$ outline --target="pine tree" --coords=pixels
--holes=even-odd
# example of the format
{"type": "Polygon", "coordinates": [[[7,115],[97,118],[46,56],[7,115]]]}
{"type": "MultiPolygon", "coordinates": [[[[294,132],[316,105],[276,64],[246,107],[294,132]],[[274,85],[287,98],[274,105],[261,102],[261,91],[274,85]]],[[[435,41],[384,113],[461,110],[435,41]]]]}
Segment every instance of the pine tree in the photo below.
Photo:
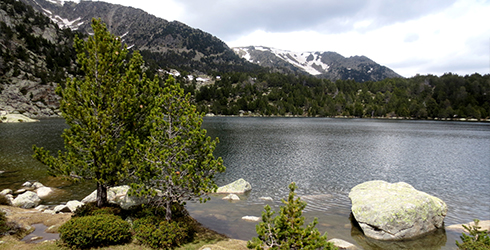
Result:
{"type": "Polygon", "coordinates": [[[151,81],[142,73],[143,59],[136,51],[128,61],[128,51],[118,38],[108,32],[106,27],[100,20],[92,19],[92,26],[94,34],[85,41],[76,37],[74,46],[77,52],[78,63],[84,73],[84,79],[68,78],[64,87],[59,86],[56,93],[61,96],[60,109],[69,127],[62,134],[66,150],[58,153],[58,157],[51,156],[47,150],[34,146],[34,157],[49,167],[49,174],[83,180],[94,180],[97,184],[97,206],[104,206],[107,202],[107,188],[119,184],[129,178],[134,171],[131,163],[135,146],[128,143],[136,137],[145,137],[147,127],[144,123],[153,106],[151,97],[155,95],[158,89],[158,80],[151,81]]]}
{"type": "Polygon", "coordinates": [[[139,162],[136,181],[132,185],[133,189],[139,194],[153,197],[155,204],[166,208],[166,220],[172,220],[172,205],[176,203],[182,205],[188,200],[198,198],[202,202],[208,200],[201,198],[207,193],[211,192],[217,188],[213,180],[215,173],[225,171],[221,158],[215,159],[213,153],[218,139],[212,140],[206,134],[206,130],[201,129],[202,115],[196,112],[196,107],[190,102],[190,93],[184,95],[184,91],[171,76],[166,82],[164,88],[155,98],[156,105],[147,119],[146,123],[151,125],[149,135],[145,141],[140,141],[136,153],[144,159],[139,162]]]}
{"type": "Polygon", "coordinates": [[[289,185],[290,192],[287,201],[283,200],[284,205],[280,209],[280,214],[274,218],[271,218],[274,214],[269,205],[265,205],[265,212],[262,213],[262,222],[256,226],[256,231],[259,237],[255,237],[246,244],[249,249],[256,249],[258,250],[267,249],[337,249],[332,243],[328,242],[326,234],[321,236],[319,231],[315,227],[317,223],[317,218],[303,229],[304,219],[302,212],[306,206],[306,202],[301,201],[300,198],[295,199],[295,194],[294,192],[297,187],[294,182],[289,185]]]}

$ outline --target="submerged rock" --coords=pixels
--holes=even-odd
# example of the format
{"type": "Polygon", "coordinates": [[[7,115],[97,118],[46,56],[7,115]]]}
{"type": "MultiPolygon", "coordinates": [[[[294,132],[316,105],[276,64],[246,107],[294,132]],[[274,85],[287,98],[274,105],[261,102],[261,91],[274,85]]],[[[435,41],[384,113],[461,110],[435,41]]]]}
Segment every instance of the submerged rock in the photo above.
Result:
{"type": "Polygon", "coordinates": [[[417,190],[407,183],[401,182],[392,184],[384,181],[370,181],[358,185],[353,188],[349,194],[352,204],[352,213],[354,218],[358,223],[364,234],[368,237],[381,240],[399,240],[411,238],[430,232],[443,227],[444,218],[447,213],[447,206],[442,200],[438,198],[417,190]]]}
{"type": "Polygon", "coordinates": [[[251,190],[252,188],[250,184],[251,183],[249,183],[243,179],[240,179],[234,182],[218,188],[216,192],[217,193],[232,193],[237,194],[244,193],[251,190]]]}
{"type": "Polygon", "coordinates": [[[222,198],[224,200],[240,200],[240,198],[235,194],[230,194],[222,198]]]}
{"type": "Polygon", "coordinates": [[[243,220],[247,221],[256,222],[260,220],[262,218],[255,216],[243,216],[242,219],[243,220]]]}
{"type": "Polygon", "coordinates": [[[335,238],[331,239],[327,241],[330,242],[339,249],[355,250],[358,249],[355,245],[351,243],[344,240],[339,239],[335,238]]]}

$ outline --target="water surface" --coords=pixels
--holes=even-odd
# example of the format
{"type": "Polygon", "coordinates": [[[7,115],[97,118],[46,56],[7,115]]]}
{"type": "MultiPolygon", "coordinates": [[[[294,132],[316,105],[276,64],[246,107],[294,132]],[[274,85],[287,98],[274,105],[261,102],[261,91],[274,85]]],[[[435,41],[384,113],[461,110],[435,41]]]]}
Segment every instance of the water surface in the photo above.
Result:
{"type": "MultiPolygon", "coordinates": [[[[420,249],[454,249],[459,235],[449,232],[439,232],[400,246],[394,243],[388,246],[369,241],[360,236],[349,220],[350,208],[349,192],[355,185],[372,180],[409,183],[417,189],[438,197],[446,202],[449,210],[445,221],[446,225],[465,223],[477,218],[482,220],[490,218],[490,123],[424,121],[314,118],[259,118],[213,117],[204,119],[203,126],[211,137],[219,137],[220,141],[214,154],[223,158],[227,171],[217,176],[216,182],[220,186],[244,177],[254,187],[250,193],[240,196],[243,200],[236,202],[223,201],[221,195],[213,195],[211,201],[205,204],[189,203],[188,208],[192,215],[206,226],[233,237],[247,240],[255,235],[255,223],[242,221],[241,216],[250,215],[260,216],[265,204],[269,204],[277,210],[281,204],[279,199],[287,197],[289,183],[295,181],[299,187],[297,192],[308,205],[304,212],[308,222],[316,216],[319,220],[318,229],[332,237],[342,238],[366,249],[420,249]],[[259,199],[264,196],[271,197],[274,201],[266,202],[259,199]]],[[[45,147],[54,152],[63,148],[63,142],[60,136],[66,125],[62,119],[47,119],[38,123],[12,124],[0,124],[0,170],[7,171],[0,175],[0,188],[17,188],[26,180],[38,180],[48,185],[52,183],[65,192],[60,196],[46,202],[50,205],[71,199],[81,199],[95,188],[91,183],[74,184],[62,183],[46,175],[46,167],[31,157],[33,144],[45,147]]]]}

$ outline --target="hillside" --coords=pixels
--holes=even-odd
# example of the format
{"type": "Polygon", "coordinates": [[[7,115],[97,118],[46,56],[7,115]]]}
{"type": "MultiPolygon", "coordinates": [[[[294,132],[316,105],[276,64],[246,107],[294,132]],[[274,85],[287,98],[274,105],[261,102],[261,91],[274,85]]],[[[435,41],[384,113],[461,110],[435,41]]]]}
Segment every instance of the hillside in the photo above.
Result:
{"type": "Polygon", "coordinates": [[[0,111],[19,112],[31,117],[45,117],[58,116],[59,98],[55,93],[56,86],[64,81],[68,75],[76,74],[77,69],[74,63],[74,53],[72,43],[74,35],[70,30],[61,30],[45,16],[37,12],[31,7],[15,0],[1,0],[0,5],[0,111]]]}
{"type": "Polygon", "coordinates": [[[62,28],[70,28],[84,34],[91,34],[90,19],[95,18],[101,18],[107,25],[109,32],[121,37],[128,47],[140,50],[146,61],[152,65],[154,69],[177,69],[192,72],[203,72],[220,71],[224,72],[235,71],[250,71],[257,70],[261,67],[247,62],[236,56],[230,48],[221,40],[210,34],[177,21],[170,22],[147,13],[140,9],[97,1],[81,1],[77,2],[53,0],[22,0],[57,23],[62,28]]]}
{"type": "Polygon", "coordinates": [[[292,72],[302,72],[322,78],[333,80],[347,80],[351,79],[357,82],[374,81],[378,81],[387,78],[396,78],[401,76],[385,66],[380,65],[365,56],[355,56],[346,58],[339,54],[334,52],[295,52],[259,46],[243,47],[233,48],[236,54],[251,62],[265,67],[276,68],[285,68],[292,72]]]}

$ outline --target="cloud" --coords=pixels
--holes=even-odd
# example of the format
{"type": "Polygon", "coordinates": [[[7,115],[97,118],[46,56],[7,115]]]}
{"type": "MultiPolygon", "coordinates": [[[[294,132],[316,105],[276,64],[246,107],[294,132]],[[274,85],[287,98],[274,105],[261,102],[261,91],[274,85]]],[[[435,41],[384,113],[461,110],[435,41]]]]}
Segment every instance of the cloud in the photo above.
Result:
{"type": "Polygon", "coordinates": [[[305,0],[301,1],[293,0],[271,0],[267,1],[257,0],[240,1],[228,0],[217,1],[213,0],[179,0],[186,15],[181,17],[183,22],[211,33],[225,40],[231,40],[243,35],[259,30],[267,32],[292,32],[313,30],[325,34],[345,33],[354,30],[369,30],[400,22],[416,19],[431,13],[437,13],[451,6],[455,0],[418,0],[406,1],[374,0],[370,1],[360,0],[343,1],[331,0],[305,0]]]}

